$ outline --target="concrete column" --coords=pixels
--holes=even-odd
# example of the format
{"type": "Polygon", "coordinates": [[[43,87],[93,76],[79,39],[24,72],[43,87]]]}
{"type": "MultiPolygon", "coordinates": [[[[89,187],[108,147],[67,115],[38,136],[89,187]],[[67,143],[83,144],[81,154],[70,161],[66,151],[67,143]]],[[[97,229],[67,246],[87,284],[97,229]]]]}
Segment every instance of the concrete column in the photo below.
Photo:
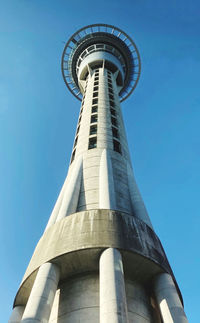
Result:
{"type": "Polygon", "coordinates": [[[164,323],[188,323],[183,307],[178,294],[174,283],[172,278],[169,274],[165,273],[164,273],[157,276],[154,283],[155,287],[155,293],[158,305],[159,305],[161,315],[164,323]]]}
{"type": "Polygon", "coordinates": [[[104,209],[116,209],[115,195],[114,184],[113,175],[112,164],[110,158],[110,156],[108,150],[104,149],[102,153],[100,162],[99,179],[99,208],[104,209]]]}
{"type": "Polygon", "coordinates": [[[9,323],[19,323],[21,320],[24,310],[24,306],[15,306],[13,309],[11,316],[8,322],[9,323]]]}
{"type": "Polygon", "coordinates": [[[73,168],[70,174],[68,174],[67,181],[64,190],[62,202],[56,221],[56,222],[69,215],[76,212],[81,184],[82,176],[82,171],[83,163],[82,156],[80,156],[74,161],[73,168]]]}
{"type": "Polygon", "coordinates": [[[51,214],[49,220],[45,229],[45,231],[52,225],[56,222],[57,217],[61,206],[62,204],[63,196],[67,180],[67,177],[64,183],[62,188],[55,205],[51,214]]]}
{"type": "Polygon", "coordinates": [[[134,215],[143,221],[149,226],[153,229],[150,218],[149,217],[144,203],[138,188],[134,177],[132,168],[131,167],[127,161],[127,173],[129,190],[131,199],[132,207],[134,215]]]}
{"type": "Polygon", "coordinates": [[[122,260],[120,252],[117,249],[111,248],[105,250],[102,254],[100,258],[100,323],[128,323],[128,318],[126,298],[122,260]]]}
{"type": "Polygon", "coordinates": [[[26,323],[37,323],[39,322],[44,323],[48,323],[49,318],[57,287],[59,281],[60,271],[58,267],[54,264],[50,263],[44,263],[39,269],[32,289],[25,309],[21,322],[26,323]]]}

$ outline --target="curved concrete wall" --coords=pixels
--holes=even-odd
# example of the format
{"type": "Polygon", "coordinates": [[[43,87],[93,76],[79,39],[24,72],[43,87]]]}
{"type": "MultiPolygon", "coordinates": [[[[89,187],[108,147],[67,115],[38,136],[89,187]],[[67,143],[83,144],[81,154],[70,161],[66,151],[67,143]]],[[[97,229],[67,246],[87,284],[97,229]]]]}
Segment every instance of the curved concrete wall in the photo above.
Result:
{"type": "MultiPolygon", "coordinates": [[[[148,276],[160,271],[164,270],[171,273],[171,270],[161,244],[158,238],[155,234],[152,229],[139,219],[124,213],[110,210],[100,210],[98,209],[76,213],[59,221],[45,231],[36,248],[26,272],[23,281],[16,298],[15,305],[24,304],[32,286],[32,274],[34,276],[38,268],[44,263],[50,261],[58,264],[61,269],[61,279],[73,274],[73,271],[80,269],[80,272],[86,270],[93,270],[98,262],[100,251],[109,247],[117,248],[137,255],[141,255],[143,259],[147,259],[143,269],[148,268],[148,276]],[[89,268],[85,267],[85,261],[80,262],[80,254],[85,252],[85,259],[87,259],[89,268]]],[[[130,260],[128,267],[131,267],[130,260]]],[[[141,272],[143,267],[141,264],[141,272]]]]}

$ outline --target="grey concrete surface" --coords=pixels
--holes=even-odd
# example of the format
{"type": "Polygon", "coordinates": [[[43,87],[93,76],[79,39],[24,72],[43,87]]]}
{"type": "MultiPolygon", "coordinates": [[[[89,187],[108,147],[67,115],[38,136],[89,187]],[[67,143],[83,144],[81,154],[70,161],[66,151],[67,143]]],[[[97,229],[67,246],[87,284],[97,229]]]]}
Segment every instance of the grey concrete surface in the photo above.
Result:
{"type": "Polygon", "coordinates": [[[14,307],[11,315],[9,319],[8,323],[19,323],[21,320],[22,316],[24,312],[24,306],[18,306],[14,307]]]}
{"type": "Polygon", "coordinates": [[[100,267],[99,271],[100,283],[100,290],[99,294],[100,300],[100,323],[112,322],[113,323],[128,323],[128,317],[126,297],[124,278],[123,265],[121,256],[120,252],[116,249],[112,248],[107,248],[102,254],[100,258],[100,267]]]}
{"type": "Polygon", "coordinates": [[[50,263],[44,263],[39,269],[29,297],[22,318],[21,322],[26,323],[37,323],[39,322],[44,323],[48,323],[49,318],[52,308],[52,306],[59,281],[60,271],[57,265],[50,263]]]}
{"type": "Polygon", "coordinates": [[[155,294],[160,310],[161,315],[163,320],[163,323],[188,323],[183,307],[178,294],[172,278],[169,274],[166,273],[162,273],[155,278],[155,294]]]}

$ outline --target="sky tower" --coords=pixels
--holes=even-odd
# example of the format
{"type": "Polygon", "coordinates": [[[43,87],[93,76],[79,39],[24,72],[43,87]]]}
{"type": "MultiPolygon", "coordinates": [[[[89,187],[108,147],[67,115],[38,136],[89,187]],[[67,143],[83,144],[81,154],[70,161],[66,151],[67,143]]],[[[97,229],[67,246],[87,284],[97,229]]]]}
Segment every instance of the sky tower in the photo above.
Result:
{"type": "Polygon", "coordinates": [[[117,27],[104,24],[94,24],[83,28],[73,34],[65,46],[62,58],[62,72],[65,83],[74,96],[81,101],[81,106],[68,173],[43,235],[37,245],[14,301],[14,307],[9,323],[47,323],[89,323],[184,323],[188,322],[183,309],[181,294],[160,241],[153,228],[134,178],[120,105],[135,89],[140,75],[140,57],[136,46],[130,37],[117,27]]]}

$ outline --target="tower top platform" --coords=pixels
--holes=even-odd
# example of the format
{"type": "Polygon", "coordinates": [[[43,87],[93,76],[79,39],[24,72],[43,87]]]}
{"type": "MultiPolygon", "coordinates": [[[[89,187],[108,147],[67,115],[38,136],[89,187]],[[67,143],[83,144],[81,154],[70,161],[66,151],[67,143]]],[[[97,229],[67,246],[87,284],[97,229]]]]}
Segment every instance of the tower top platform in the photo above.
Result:
{"type": "Polygon", "coordinates": [[[120,101],[123,101],[132,93],[136,86],[140,76],[141,66],[140,56],[137,47],[131,38],[124,32],[120,29],[112,25],[102,24],[94,24],[83,27],[73,34],[66,44],[63,52],[61,66],[63,78],[68,88],[77,99],[82,100],[82,94],[79,86],[78,79],[84,79],[87,75],[86,70],[83,68],[88,65],[92,68],[96,68],[103,64],[114,72],[118,70],[118,76],[117,78],[118,84],[121,88],[119,95],[120,101]]]}

